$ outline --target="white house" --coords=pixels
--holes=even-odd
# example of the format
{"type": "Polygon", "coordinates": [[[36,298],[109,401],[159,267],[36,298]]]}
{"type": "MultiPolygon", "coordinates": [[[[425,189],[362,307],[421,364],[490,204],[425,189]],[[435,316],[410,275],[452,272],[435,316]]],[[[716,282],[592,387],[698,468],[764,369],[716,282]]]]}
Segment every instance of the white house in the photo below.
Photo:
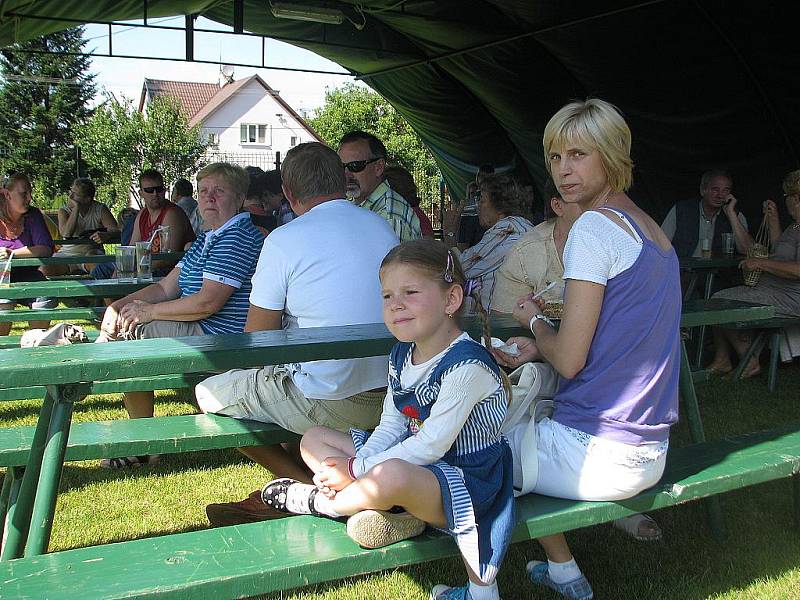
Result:
{"type": "Polygon", "coordinates": [[[222,85],[206,83],[145,79],[138,108],[142,112],[149,101],[158,96],[171,96],[177,99],[188,117],[190,126],[200,124],[203,134],[211,144],[208,157],[210,161],[224,161],[243,166],[252,165],[267,170],[274,169],[289,149],[298,144],[311,141],[322,141],[300,115],[279,96],[258,74],[237,81],[229,80],[222,85]]]}

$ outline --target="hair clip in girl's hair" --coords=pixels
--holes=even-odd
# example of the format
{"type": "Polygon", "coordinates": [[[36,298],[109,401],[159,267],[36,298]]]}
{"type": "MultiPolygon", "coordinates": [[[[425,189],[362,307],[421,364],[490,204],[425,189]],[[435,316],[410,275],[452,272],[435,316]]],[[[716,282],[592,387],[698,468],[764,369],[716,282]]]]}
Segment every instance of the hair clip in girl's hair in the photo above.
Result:
{"type": "Polygon", "coordinates": [[[448,283],[453,283],[454,279],[454,264],[451,252],[448,249],[447,254],[447,262],[445,270],[443,275],[443,279],[448,283]]]}
{"type": "Polygon", "coordinates": [[[479,290],[481,286],[479,281],[476,279],[469,279],[464,283],[463,287],[465,296],[471,296],[475,292],[479,290]]]}

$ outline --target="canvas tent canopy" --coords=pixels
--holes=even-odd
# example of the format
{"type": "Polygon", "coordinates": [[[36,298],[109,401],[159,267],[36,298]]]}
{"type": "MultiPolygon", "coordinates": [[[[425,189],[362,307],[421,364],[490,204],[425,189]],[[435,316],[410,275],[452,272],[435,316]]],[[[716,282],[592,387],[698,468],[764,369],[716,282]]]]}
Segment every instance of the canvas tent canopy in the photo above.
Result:
{"type": "Polygon", "coordinates": [[[340,25],[275,18],[268,0],[4,0],[0,6],[0,47],[84,22],[103,22],[190,14],[303,47],[340,64],[379,92],[405,117],[429,147],[453,191],[458,195],[479,164],[512,165],[541,184],[546,176],[541,145],[542,130],[549,117],[568,100],[590,96],[605,98],[621,108],[632,130],[635,168],[633,195],[658,218],[677,200],[697,195],[700,172],[715,165],[729,169],[735,177],[735,191],[750,219],[757,221],[762,199],[780,197],[780,180],[787,171],[800,167],[798,144],[800,129],[800,52],[797,45],[797,1],[791,0],[732,2],[721,0],[681,0],[581,2],[542,0],[376,0],[292,3],[296,5],[333,8],[346,16],[340,25]]]}

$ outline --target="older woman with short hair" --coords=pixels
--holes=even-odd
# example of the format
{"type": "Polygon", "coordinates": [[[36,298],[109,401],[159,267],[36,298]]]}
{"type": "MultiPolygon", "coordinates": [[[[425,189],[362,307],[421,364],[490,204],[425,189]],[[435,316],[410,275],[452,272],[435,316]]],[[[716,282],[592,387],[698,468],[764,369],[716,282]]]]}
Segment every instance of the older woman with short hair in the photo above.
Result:
{"type": "MultiPolygon", "coordinates": [[[[772,254],[767,258],[747,258],[739,264],[744,271],[762,270],[756,286],[738,286],[717,292],[713,297],[773,305],[777,316],[800,316],[800,170],[795,170],[786,175],[782,184],[786,206],[792,221],[782,232],[776,203],[768,199],[763,205],[772,243],[772,254]]],[[[735,331],[714,327],[715,356],[708,369],[716,373],[726,373],[732,371],[731,350],[741,359],[751,342],[753,330],[735,331]]],[[[760,373],[761,369],[758,356],[753,356],[742,372],[742,378],[752,377],[760,373]]],[[[797,334],[792,331],[790,346],[796,345],[797,334]]]]}
{"type": "MultiPolygon", "coordinates": [[[[480,186],[480,200],[478,204],[478,215],[480,223],[486,230],[480,241],[475,245],[463,251],[460,256],[461,263],[467,278],[478,280],[480,287],[480,300],[485,310],[490,310],[496,281],[496,274],[509,251],[524,233],[534,228],[533,224],[522,215],[528,213],[529,207],[524,206],[525,198],[521,187],[515,179],[510,176],[502,174],[489,174],[482,178],[480,186]]],[[[455,245],[456,237],[445,230],[444,240],[450,245],[455,245]]]]}
{"type": "MultiPolygon", "coordinates": [[[[240,167],[224,163],[215,163],[205,167],[197,174],[199,206],[207,231],[202,232],[175,268],[162,280],[117,301],[108,307],[103,320],[99,342],[121,339],[138,339],[242,332],[247,318],[251,281],[265,236],[251,223],[249,212],[242,212],[248,185],[248,174],[240,167]]],[[[153,392],[127,392],[125,396],[125,406],[131,418],[153,417],[153,392]]],[[[149,462],[150,456],[107,459],[100,465],[109,468],[119,468],[149,462]]]]}
{"type": "MultiPolygon", "coordinates": [[[[552,417],[514,427],[508,432],[515,463],[515,489],[574,500],[613,501],[629,498],[659,482],[665,466],[670,426],[677,421],[678,407],[680,293],[678,260],[674,250],[658,225],[625,194],[632,182],[631,137],[627,124],[614,106],[601,100],[592,99],[563,106],[544,128],[544,152],[551,175],[564,202],[578,204],[582,213],[572,227],[564,250],[565,306],[558,330],[542,312],[543,303],[524,295],[515,306],[513,316],[530,329],[534,338],[511,338],[521,349],[518,357],[496,352],[499,361],[514,368],[530,360],[547,360],[561,376],[552,417]],[[523,448],[523,440],[531,439],[531,444],[523,448]]],[[[527,569],[530,579],[574,600],[593,598],[591,586],[574,561],[563,533],[540,539],[549,560],[529,562],[527,569]]]]}

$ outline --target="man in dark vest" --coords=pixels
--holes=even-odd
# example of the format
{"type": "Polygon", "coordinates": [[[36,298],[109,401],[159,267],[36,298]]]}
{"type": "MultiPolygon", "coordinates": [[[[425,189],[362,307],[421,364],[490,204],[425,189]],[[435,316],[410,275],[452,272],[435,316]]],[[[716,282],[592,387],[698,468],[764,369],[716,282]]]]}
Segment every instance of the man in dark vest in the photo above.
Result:
{"type": "Polygon", "coordinates": [[[733,183],[729,173],[719,169],[712,169],[702,174],[700,186],[700,200],[691,199],[680,202],[673,206],[661,226],[665,234],[670,238],[679,258],[701,256],[702,240],[710,240],[710,248],[713,254],[723,254],[723,233],[733,233],[737,253],[745,255],[753,242],[748,232],[747,222],[743,214],[736,209],[737,200],[731,193],[733,183]],[[721,212],[724,218],[719,218],[721,212]]]}

